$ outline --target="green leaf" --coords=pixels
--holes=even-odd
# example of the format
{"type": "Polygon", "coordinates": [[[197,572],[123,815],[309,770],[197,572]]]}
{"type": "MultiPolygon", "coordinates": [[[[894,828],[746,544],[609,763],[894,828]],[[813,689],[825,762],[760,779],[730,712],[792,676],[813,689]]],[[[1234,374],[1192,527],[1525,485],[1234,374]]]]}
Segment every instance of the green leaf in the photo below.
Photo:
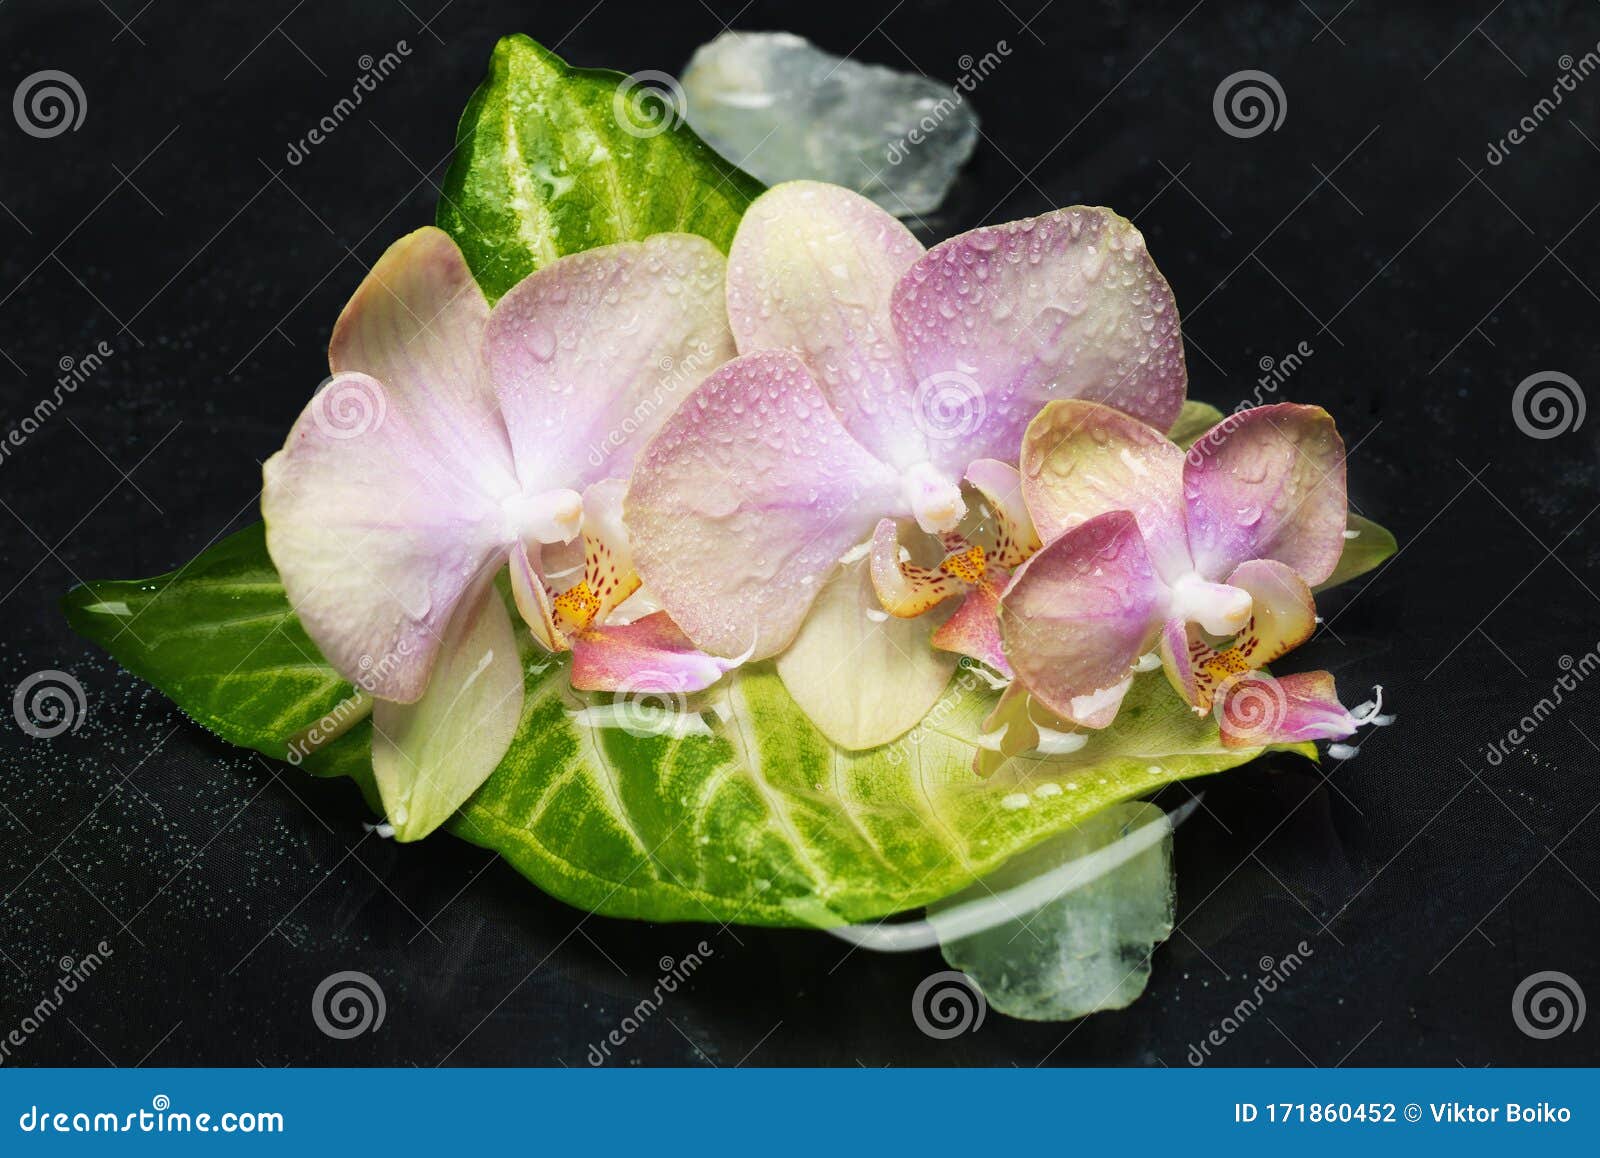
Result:
{"type": "Polygon", "coordinates": [[[328,665],[294,614],[266,550],[262,523],[223,539],[178,571],[146,580],[92,582],[72,589],[62,603],[70,626],[114,656],[125,668],[156,686],[192,718],[227,741],[281,759],[295,759],[315,745],[300,733],[328,716],[330,733],[359,723],[370,711],[370,701],[328,665]]]}
{"type": "MultiPolygon", "coordinates": [[[[1096,734],[1069,758],[1017,758],[989,781],[970,771],[982,724],[997,696],[972,670],[963,669],[923,724],[896,743],[860,754],[832,746],[794,704],[770,664],[753,665],[681,707],[573,693],[566,662],[541,653],[519,622],[517,633],[528,693],[516,737],[495,773],[446,826],[458,836],[498,852],[545,891],[592,912],[657,920],[715,920],[771,925],[811,925],[870,919],[927,903],[963,887],[1013,855],[1119,800],[1145,795],[1169,781],[1217,772],[1254,758],[1258,750],[1223,750],[1212,718],[1191,713],[1157,672],[1136,680],[1114,728],[1096,734]]],[[[375,807],[370,758],[371,727],[361,695],[324,663],[288,605],[256,525],[223,541],[177,572],[151,580],[92,583],[70,592],[65,605],[72,626],[176,701],[191,717],[231,742],[300,763],[316,775],[353,777],[375,807]],[[321,720],[335,737],[313,745],[304,733],[321,720]]]]}
{"type": "MultiPolygon", "coordinates": [[[[1196,717],[1158,675],[1137,680],[1116,723],[1068,758],[1014,758],[990,781],[971,771],[981,725],[997,697],[975,673],[965,669],[921,725],[894,744],[855,754],[833,747],[796,706],[770,664],[754,665],[680,708],[574,694],[565,661],[540,653],[519,622],[516,629],[527,694],[516,737],[497,770],[446,826],[457,835],[498,852],[544,890],[593,912],[658,920],[718,920],[773,925],[817,925],[885,916],[953,893],[1027,848],[1117,801],[1148,794],[1168,781],[1212,773],[1250,760],[1258,751],[1222,749],[1211,717],[1196,717]]],[[[614,107],[623,79],[619,74],[573,69],[525,37],[500,42],[487,79],[466,110],[439,214],[492,298],[557,255],[668,230],[696,231],[726,249],[742,211],[762,186],[722,160],[681,125],[640,137],[621,128],[614,107]]],[[[223,738],[328,776],[351,776],[376,808],[368,699],[324,663],[285,599],[258,525],[225,540],[179,571],[153,580],[88,584],[69,593],[65,606],[72,625],[223,738]]]]}
{"type": "Polygon", "coordinates": [[[149,579],[93,582],[73,588],[62,601],[71,628],[111,654],[124,668],[155,686],[196,722],[231,743],[295,764],[320,777],[350,777],[376,811],[379,800],[371,770],[371,700],[327,665],[290,606],[266,549],[263,524],[255,524],[222,540],[177,571],[149,579]]]}
{"type": "Polygon", "coordinates": [[[528,274],[562,255],[666,231],[696,232],[726,252],[745,207],[764,186],[722,158],[681,122],[680,111],[612,70],[575,69],[528,37],[504,37],[494,49],[487,78],[471,98],[459,126],[454,160],[445,178],[436,223],[455,238],[491,302],[528,274]]]}
{"type": "Polygon", "coordinates": [[[1347,538],[1338,563],[1332,575],[1314,590],[1319,593],[1367,573],[1395,554],[1398,544],[1393,534],[1382,526],[1353,512],[1347,514],[1347,531],[1355,533],[1354,537],[1347,538]]]}
{"type": "Polygon", "coordinates": [[[1218,408],[1209,404],[1188,399],[1183,404],[1180,414],[1168,432],[1168,438],[1186,450],[1204,433],[1223,419],[1224,415],[1218,408]]]}
{"type": "Polygon", "coordinates": [[[772,925],[823,925],[872,919],[928,903],[962,888],[1028,847],[1116,802],[1144,795],[1171,781],[1214,773],[1252,759],[1260,750],[1225,750],[1211,716],[1195,716],[1158,672],[1136,680],[1114,728],[1094,734],[1085,748],[1069,757],[1017,758],[988,781],[970,771],[981,723],[998,698],[974,672],[964,669],[921,727],[894,744],[858,754],[835,748],[801,714],[769,664],[747,666],[676,712],[627,702],[609,705],[571,692],[564,664],[544,659],[530,664],[522,726],[502,765],[448,826],[456,835],[499,852],[542,889],[581,908],[609,916],[772,925]]]}

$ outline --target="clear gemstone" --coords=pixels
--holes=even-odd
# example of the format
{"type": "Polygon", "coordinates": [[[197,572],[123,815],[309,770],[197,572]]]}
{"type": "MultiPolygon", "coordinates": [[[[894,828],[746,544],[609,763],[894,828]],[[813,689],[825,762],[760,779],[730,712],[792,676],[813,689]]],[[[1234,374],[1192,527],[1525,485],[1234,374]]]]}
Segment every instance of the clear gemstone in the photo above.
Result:
{"type": "Polygon", "coordinates": [[[1009,1016],[1032,1020],[1069,1020],[1102,1010],[1124,1008],[1143,992],[1150,974],[1149,954],[1172,933],[1175,900],[1171,824],[1163,810],[1151,804],[1127,803],[1105,808],[1074,828],[1015,857],[978,884],[929,908],[930,921],[938,928],[941,913],[967,902],[996,898],[1073,863],[1091,872],[1084,859],[1135,833],[1128,847],[1149,844],[1090,882],[1035,905],[1033,897],[1009,919],[975,934],[948,940],[940,946],[946,962],[971,976],[994,1009],[1009,1016]],[[1161,826],[1155,833],[1138,832],[1146,825],[1161,826]]]}
{"type": "Polygon", "coordinates": [[[696,51],[681,79],[692,128],[728,158],[767,184],[796,179],[816,179],[856,189],[899,217],[921,216],[936,209],[977,143],[978,119],[963,91],[925,76],[839,58],[790,33],[726,32],[696,51]]]}

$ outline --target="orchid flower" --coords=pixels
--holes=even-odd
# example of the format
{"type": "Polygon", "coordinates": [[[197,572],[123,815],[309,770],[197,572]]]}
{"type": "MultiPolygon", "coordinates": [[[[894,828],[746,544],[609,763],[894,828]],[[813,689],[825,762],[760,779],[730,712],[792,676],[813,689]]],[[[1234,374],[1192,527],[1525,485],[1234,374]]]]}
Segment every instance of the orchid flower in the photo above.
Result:
{"type": "Polygon", "coordinates": [[[659,612],[630,623],[606,622],[639,585],[620,518],[621,493],[636,450],[661,424],[677,398],[733,352],[723,306],[724,258],[696,235],[667,234],[565,256],[521,281],[491,309],[455,243],[441,230],[425,227],[394,244],[374,266],[340,316],[330,343],[331,379],[300,415],[284,447],[266,463],[262,504],[268,547],[296,613],[331,665],[374,697],[374,771],[388,815],[400,839],[419,839],[443,821],[491,773],[512,740],[522,709],[523,675],[510,617],[493,581],[509,567],[511,592],[534,640],[548,651],[572,650],[572,684],[583,690],[630,690],[640,678],[690,692],[713,682],[729,664],[701,653],[659,612]]]}
{"type": "Polygon", "coordinates": [[[900,621],[878,609],[863,545],[883,518],[933,536],[958,536],[969,510],[963,483],[985,494],[1016,459],[1027,421],[1049,399],[1086,396],[1165,427],[1182,407],[1186,378],[1176,307],[1137,230],[1107,209],[1077,207],[963,234],[926,251],[900,222],[865,198],[833,185],[795,181],[771,188],[748,207],[730,249],[727,290],[729,320],[741,357],[722,367],[670,418],[639,460],[626,498],[625,517],[643,581],[696,645],[715,655],[778,656],[778,671],[800,706],[829,738],[850,749],[880,745],[917,723],[941,693],[956,659],[926,646],[939,617],[900,621]]]}
{"type": "Polygon", "coordinates": [[[1250,722],[1266,705],[1231,705],[1221,720],[1225,743],[1348,736],[1355,723],[1334,697],[1331,677],[1317,672],[1266,683],[1259,669],[1311,637],[1316,621],[1311,587],[1331,575],[1342,551],[1346,516],[1344,447],[1331,418],[1322,408],[1285,403],[1252,409],[1219,422],[1186,453],[1158,431],[1112,408],[1079,400],[1049,404],[1029,427],[1022,446],[1020,490],[1045,546],[1020,568],[998,600],[998,635],[1019,687],[1061,719],[1090,729],[1109,726],[1136,671],[1154,649],[1172,684],[1196,711],[1208,711],[1223,695],[1272,695],[1271,720],[1250,722]]]}

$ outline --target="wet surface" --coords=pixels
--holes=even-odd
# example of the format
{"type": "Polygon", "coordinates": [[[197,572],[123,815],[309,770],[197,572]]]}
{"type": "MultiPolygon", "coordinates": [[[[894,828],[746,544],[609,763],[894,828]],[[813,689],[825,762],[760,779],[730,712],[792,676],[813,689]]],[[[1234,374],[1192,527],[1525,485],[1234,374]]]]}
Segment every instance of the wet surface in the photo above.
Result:
{"type": "Polygon", "coordinates": [[[1587,405],[1600,389],[1600,79],[1569,80],[1600,38],[1600,12],[1573,4],[1505,3],[1490,14],[1380,5],[1075,6],[979,3],[820,12],[753,4],[738,26],[795,29],[828,50],[953,79],[1003,39],[1011,51],[970,95],[986,134],[946,206],[921,223],[924,241],[1074,203],[1108,204],[1134,219],[1174,291],[1184,325],[1191,397],[1214,403],[1314,401],[1335,413],[1348,446],[1352,504],[1395,531],[1404,549],[1384,570],[1318,600],[1326,624],[1291,669],[1331,669],[1349,703],[1380,683],[1396,724],[1365,736],[1349,763],[1268,759],[1206,783],[1204,805],[1176,836],[1177,927],[1134,1006],[1062,1027],[987,1017],[979,1030],[941,1041],[920,1032],[910,1004],[938,952],[880,957],[816,933],[611,922],[554,902],[482,851],[446,837],[402,848],[371,832],[357,791],[222,745],[67,630],[56,601],[76,580],[163,572],[254,517],[260,466],[324,376],[328,328],[367,267],[393,238],[428,221],[457,119],[499,33],[526,30],[580,64],[674,70],[721,27],[705,6],[451,3],[426,30],[403,4],[244,5],[199,16],[172,6],[112,6],[12,1],[0,9],[11,84],[42,69],[66,70],[82,84],[88,112],[78,131],[39,139],[0,123],[0,427],[15,431],[46,397],[56,404],[0,461],[0,677],[8,697],[34,672],[64,671],[85,691],[78,726],[46,739],[0,725],[0,1035],[34,1021],[4,1064],[583,1064],[612,1033],[606,1064],[1189,1064],[1199,1042],[1208,1064],[1564,1064],[1600,1061],[1591,1027],[1540,1040],[1519,1030],[1512,997],[1523,978],[1553,969],[1600,996],[1600,485],[1600,417],[1547,438],[1570,418],[1529,409],[1546,384],[1587,405]],[[323,979],[356,969],[383,992],[382,1027],[346,1039],[322,1031],[312,1001],[323,979]],[[1243,69],[1267,72],[1283,92],[1283,122],[1255,135],[1215,111],[1219,86],[1243,69]],[[411,52],[320,145],[294,150],[368,66],[404,38],[411,52]],[[1294,954],[1297,966],[1244,1018],[1238,1007],[1294,954]],[[73,988],[37,1019],[65,973],[73,988]],[[679,974],[655,1009],[639,1005],[679,974]]]}

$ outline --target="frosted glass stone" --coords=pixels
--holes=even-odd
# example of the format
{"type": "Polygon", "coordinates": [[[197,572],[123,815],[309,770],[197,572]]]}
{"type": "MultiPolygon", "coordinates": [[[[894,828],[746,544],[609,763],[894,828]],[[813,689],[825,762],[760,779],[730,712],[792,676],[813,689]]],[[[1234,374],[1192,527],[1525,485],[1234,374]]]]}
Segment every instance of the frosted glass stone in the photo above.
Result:
{"type": "Polygon", "coordinates": [[[931,213],[942,202],[959,169],[971,155],[978,136],[978,119],[962,90],[924,76],[835,56],[791,33],[726,32],[697,49],[681,79],[688,122],[718,151],[767,184],[796,179],[813,179],[855,188],[898,217],[913,217],[931,213]]]}
{"type": "Polygon", "coordinates": [[[1073,829],[1015,857],[983,881],[929,908],[929,919],[936,926],[962,904],[987,901],[1110,846],[1134,833],[1150,840],[1149,845],[1086,884],[1029,907],[1018,906],[1015,917],[979,933],[945,941],[940,948],[946,961],[975,980],[992,1008],[1011,1017],[1032,1020],[1069,1020],[1099,1011],[1126,1007],[1142,993],[1150,977],[1150,951],[1172,933],[1175,903],[1171,821],[1159,807],[1141,802],[1110,806],[1073,829]],[[1157,832],[1140,832],[1147,824],[1160,826],[1157,832]]]}

